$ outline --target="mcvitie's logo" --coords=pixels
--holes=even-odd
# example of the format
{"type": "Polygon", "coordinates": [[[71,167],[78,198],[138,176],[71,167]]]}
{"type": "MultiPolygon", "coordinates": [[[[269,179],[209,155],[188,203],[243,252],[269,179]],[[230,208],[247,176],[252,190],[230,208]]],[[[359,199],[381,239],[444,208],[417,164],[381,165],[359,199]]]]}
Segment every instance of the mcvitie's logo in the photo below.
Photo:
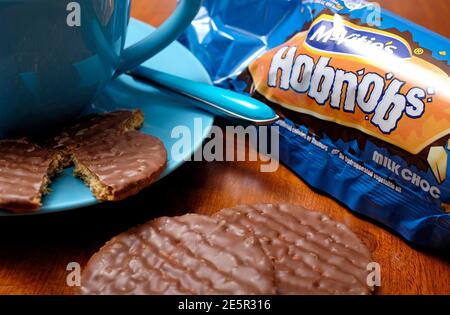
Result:
{"type": "Polygon", "coordinates": [[[381,31],[358,26],[351,23],[330,17],[324,16],[313,24],[306,39],[306,43],[310,48],[322,51],[348,55],[364,57],[365,49],[373,49],[373,51],[379,50],[397,57],[405,59],[411,58],[411,48],[403,39],[392,34],[381,31]]]}

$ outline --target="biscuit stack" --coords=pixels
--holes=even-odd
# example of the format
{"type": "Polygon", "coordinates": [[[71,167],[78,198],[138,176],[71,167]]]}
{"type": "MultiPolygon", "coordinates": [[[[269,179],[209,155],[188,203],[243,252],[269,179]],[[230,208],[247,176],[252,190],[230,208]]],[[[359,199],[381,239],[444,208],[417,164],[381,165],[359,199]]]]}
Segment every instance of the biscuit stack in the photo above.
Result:
{"type": "Polygon", "coordinates": [[[209,294],[232,295],[251,294],[262,295],[285,294],[369,294],[373,291],[367,284],[367,266],[372,261],[369,250],[347,226],[331,220],[328,216],[293,205],[254,205],[222,210],[211,217],[193,214],[173,218],[163,217],[133,229],[114,238],[92,257],[83,273],[81,293],[86,294],[163,294],[200,295],[209,294]]]}
{"type": "Polygon", "coordinates": [[[43,195],[50,193],[49,185],[52,178],[67,167],[74,166],[74,175],[83,179],[98,200],[107,201],[115,201],[124,199],[139,192],[153,183],[160,175],[165,168],[167,160],[167,154],[163,144],[159,139],[138,131],[144,123],[144,114],[139,110],[130,111],[126,110],[103,114],[95,114],[86,116],[74,124],[65,129],[51,141],[45,140],[40,146],[26,139],[0,140],[0,209],[5,209],[17,213],[25,213],[37,211],[41,206],[41,199],[43,195]]]}

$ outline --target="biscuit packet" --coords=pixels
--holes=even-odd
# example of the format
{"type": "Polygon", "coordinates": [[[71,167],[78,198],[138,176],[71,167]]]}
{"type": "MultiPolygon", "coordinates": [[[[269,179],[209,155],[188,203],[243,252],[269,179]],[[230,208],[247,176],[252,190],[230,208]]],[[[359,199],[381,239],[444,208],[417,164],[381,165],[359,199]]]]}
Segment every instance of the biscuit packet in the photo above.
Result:
{"type": "Polygon", "coordinates": [[[183,38],[184,42],[205,65],[217,85],[250,94],[276,109],[282,119],[277,122],[280,135],[280,160],[310,185],[337,199],[353,211],[375,220],[395,231],[413,244],[436,249],[450,248],[450,90],[449,67],[450,40],[399,17],[369,2],[353,0],[264,1],[222,1],[206,0],[199,15],[183,38]]]}

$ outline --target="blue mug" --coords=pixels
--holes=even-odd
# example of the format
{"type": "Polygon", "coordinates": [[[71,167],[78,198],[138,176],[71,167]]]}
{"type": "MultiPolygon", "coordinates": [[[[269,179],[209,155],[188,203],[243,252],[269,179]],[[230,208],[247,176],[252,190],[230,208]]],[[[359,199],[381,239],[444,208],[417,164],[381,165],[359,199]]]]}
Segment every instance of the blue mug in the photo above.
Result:
{"type": "Polygon", "coordinates": [[[189,24],[200,8],[201,0],[181,0],[174,14],[157,30],[140,42],[125,50],[124,47],[130,14],[131,0],[0,0],[0,29],[2,33],[0,45],[0,135],[23,133],[28,134],[65,124],[80,114],[83,110],[105,86],[109,82],[119,75],[137,66],[160,51],[176,39],[189,24]]]}

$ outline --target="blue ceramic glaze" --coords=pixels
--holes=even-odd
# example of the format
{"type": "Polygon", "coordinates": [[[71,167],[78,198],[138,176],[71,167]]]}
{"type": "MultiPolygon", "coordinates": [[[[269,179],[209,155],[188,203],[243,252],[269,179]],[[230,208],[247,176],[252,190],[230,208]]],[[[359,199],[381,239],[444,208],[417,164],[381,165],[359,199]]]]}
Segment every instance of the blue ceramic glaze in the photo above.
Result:
{"type": "Polygon", "coordinates": [[[173,41],[190,22],[198,10],[201,0],[182,0],[173,16],[158,30],[124,51],[130,11],[130,0],[113,1],[109,0],[79,0],[75,1],[63,0],[11,0],[0,2],[0,27],[2,31],[2,42],[0,48],[0,137],[18,133],[28,134],[37,132],[63,124],[77,116],[112,79],[127,70],[131,69],[157,53],[173,41]]]}

